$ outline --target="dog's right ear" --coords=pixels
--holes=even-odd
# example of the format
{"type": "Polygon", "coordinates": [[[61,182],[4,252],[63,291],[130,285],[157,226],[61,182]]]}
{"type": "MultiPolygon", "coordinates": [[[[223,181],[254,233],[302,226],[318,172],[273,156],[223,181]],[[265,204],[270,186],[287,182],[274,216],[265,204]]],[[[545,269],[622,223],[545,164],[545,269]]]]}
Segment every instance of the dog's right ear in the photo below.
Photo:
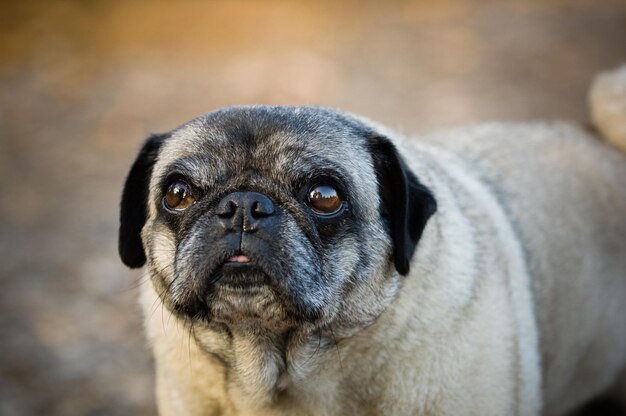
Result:
{"type": "Polygon", "coordinates": [[[165,139],[169,137],[169,133],[149,136],[134,162],[126,179],[122,195],[120,211],[120,222],[118,246],[118,250],[123,263],[131,268],[140,268],[146,263],[146,257],[140,233],[147,219],[147,206],[149,190],[149,184],[154,164],[160,149],[165,139]]]}

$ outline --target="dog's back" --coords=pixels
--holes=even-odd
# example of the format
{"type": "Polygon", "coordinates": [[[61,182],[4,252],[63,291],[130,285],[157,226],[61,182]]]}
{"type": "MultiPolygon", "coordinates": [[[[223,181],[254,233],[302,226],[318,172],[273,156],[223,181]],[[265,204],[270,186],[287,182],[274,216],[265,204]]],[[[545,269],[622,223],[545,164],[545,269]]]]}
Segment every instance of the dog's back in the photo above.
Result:
{"type": "Polygon", "coordinates": [[[475,175],[490,188],[506,212],[523,248],[531,278],[542,363],[542,386],[545,414],[561,414],[606,390],[614,383],[626,362],[626,156],[617,149],[626,150],[626,111],[619,113],[620,108],[626,109],[626,67],[612,77],[605,75],[592,91],[593,114],[597,126],[609,143],[589,131],[563,123],[511,124],[488,124],[430,135],[426,141],[455,155],[471,175],[475,175]]]}

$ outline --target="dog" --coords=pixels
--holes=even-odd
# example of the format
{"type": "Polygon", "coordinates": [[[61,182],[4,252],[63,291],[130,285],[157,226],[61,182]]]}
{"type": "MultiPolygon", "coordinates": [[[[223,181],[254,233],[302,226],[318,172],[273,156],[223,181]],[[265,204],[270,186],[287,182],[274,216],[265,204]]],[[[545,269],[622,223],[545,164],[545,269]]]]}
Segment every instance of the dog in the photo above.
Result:
{"type": "Polygon", "coordinates": [[[407,139],[365,118],[320,107],[256,106],[227,108],[203,115],[167,133],[151,136],[144,144],[127,177],[122,196],[119,250],[123,263],[132,268],[146,267],[150,282],[140,290],[146,330],[156,363],[156,388],[159,413],[171,415],[562,415],[609,391],[623,400],[626,360],[626,67],[596,80],[590,98],[599,135],[568,123],[484,124],[407,139]]]}

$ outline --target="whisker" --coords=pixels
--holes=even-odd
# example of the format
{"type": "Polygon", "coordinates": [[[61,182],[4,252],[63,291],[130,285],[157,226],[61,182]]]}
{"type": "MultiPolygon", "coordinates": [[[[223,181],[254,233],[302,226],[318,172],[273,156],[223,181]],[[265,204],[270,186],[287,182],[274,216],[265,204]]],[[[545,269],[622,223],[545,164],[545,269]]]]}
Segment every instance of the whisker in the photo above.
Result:
{"type": "Polygon", "coordinates": [[[342,376],[345,377],[345,375],[342,363],[340,352],[338,347],[338,343],[331,325],[329,323],[328,327],[331,333],[338,358],[341,372],[342,376]]]}
{"type": "Polygon", "coordinates": [[[141,277],[130,283],[127,287],[120,289],[120,294],[124,294],[135,290],[139,288],[150,281],[150,278],[148,273],[144,273],[141,277]]]}
{"type": "Polygon", "coordinates": [[[192,333],[193,335],[195,340],[195,329],[194,327],[195,323],[193,319],[189,319],[185,318],[186,322],[188,319],[189,323],[188,342],[188,358],[190,369],[191,372],[192,370],[191,355],[191,351],[192,333]]]}
{"type": "Polygon", "coordinates": [[[317,346],[313,352],[307,359],[304,363],[304,364],[308,364],[313,357],[320,351],[321,347],[322,337],[321,333],[321,329],[319,329],[317,330],[318,336],[318,342],[317,346]]]}
{"type": "MultiPolygon", "coordinates": [[[[152,307],[151,316],[155,313],[158,306],[158,303],[161,298],[167,294],[171,286],[174,282],[176,280],[176,276],[175,276],[167,287],[161,292],[157,298],[153,303],[152,307]]],[[[173,264],[168,264],[161,269],[153,272],[153,275],[161,274],[167,270],[168,268],[173,267],[173,264]]],[[[163,302],[161,302],[161,305],[163,305],[163,302]]]]}

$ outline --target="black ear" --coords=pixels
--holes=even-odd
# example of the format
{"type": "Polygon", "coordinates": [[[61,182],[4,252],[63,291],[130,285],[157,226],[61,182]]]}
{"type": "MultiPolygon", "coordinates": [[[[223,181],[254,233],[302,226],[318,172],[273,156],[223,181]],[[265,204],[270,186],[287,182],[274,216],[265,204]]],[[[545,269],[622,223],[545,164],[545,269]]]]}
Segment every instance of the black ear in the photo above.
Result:
{"type": "Polygon", "coordinates": [[[387,220],[390,230],[393,246],[394,263],[397,271],[402,275],[408,274],[411,258],[428,220],[436,211],[437,205],[433,195],[417,178],[402,159],[391,141],[384,137],[377,136],[368,138],[368,146],[372,156],[379,186],[379,193],[382,197],[381,206],[382,215],[387,220]]]}
{"type": "Polygon", "coordinates": [[[120,211],[120,222],[118,246],[118,250],[123,263],[131,268],[139,268],[145,264],[146,258],[140,234],[146,221],[148,196],[149,191],[148,187],[154,164],[163,141],[170,135],[168,134],[152,135],[147,139],[134,162],[126,179],[122,195],[120,211]]]}

